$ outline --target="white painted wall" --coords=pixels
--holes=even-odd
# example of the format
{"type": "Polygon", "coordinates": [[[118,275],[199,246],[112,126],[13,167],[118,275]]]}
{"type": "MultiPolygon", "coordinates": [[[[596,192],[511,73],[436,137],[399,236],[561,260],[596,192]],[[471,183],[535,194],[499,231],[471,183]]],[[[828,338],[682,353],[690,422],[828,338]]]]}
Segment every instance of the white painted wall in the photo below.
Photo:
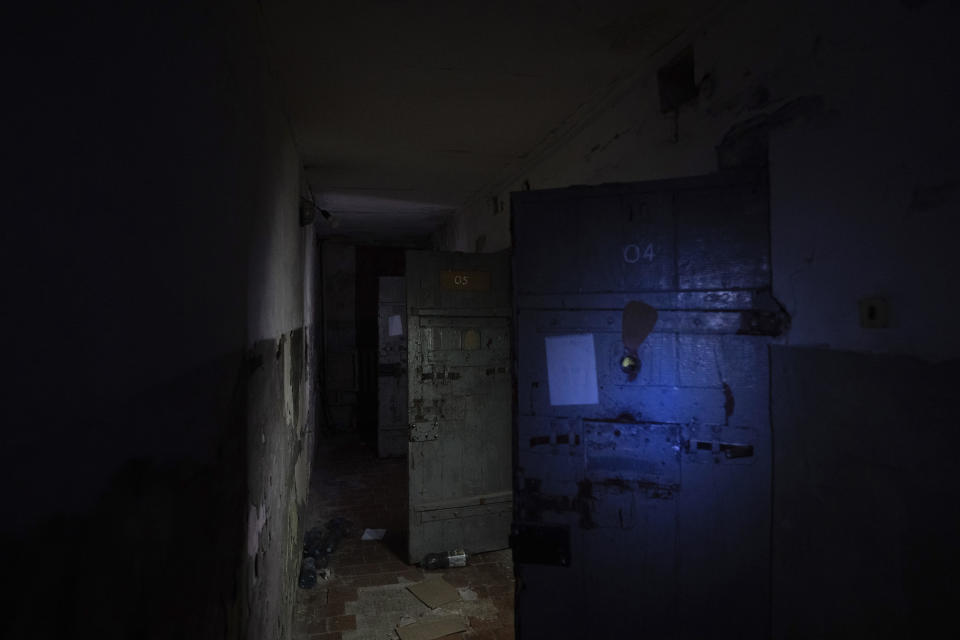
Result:
{"type": "Polygon", "coordinates": [[[299,222],[300,161],[277,100],[267,98],[268,104],[272,102],[267,124],[270,129],[265,138],[267,156],[260,169],[262,183],[256,194],[256,205],[263,214],[253,220],[249,269],[248,316],[248,343],[275,337],[304,325],[304,307],[306,243],[312,242],[312,227],[301,228],[299,222]]]}
{"type": "Polygon", "coordinates": [[[948,25],[957,24],[957,10],[949,0],[867,3],[792,0],[773,3],[758,1],[738,2],[703,25],[693,28],[654,58],[614,104],[607,105],[554,148],[531,155],[543,158],[495,193],[487,193],[460,211],[445,231],[445,248],[473,252],[479,236],[485,236],[484,252],[509,247],[509,192],[521,190],[526,180],[533,189],[597,183],[638,181],[707,173],[717,170],[715,147],[731,126],[803,96],[822,96],[824,109],[819,116],[772,131],[770,146],[772,239],[774,290],[794,319],[789,344],[920,355],[935,360],[960,356],[960,334],[953,326],[958,309],[953,279],[960,271],[960,253],[954,249],[958,220],[960,160],[955,151],[960,140],[960,94],[954,81],[960,44],[948,25]],[[660,113],[655,71],[689,43],[694,46],[697,80],[709,77],[697,102],[680,110],[678,140],[674,140],[674,117],[660,113]],[[892,327],[881,330],[861,329],[858,323],[858,298],[880,294],[891,302],[892,327]],[[491,195],[505,203],[503,212],[493,214],[491,195]],[[768,100],[759,100],[765,86],[768,100]]]}

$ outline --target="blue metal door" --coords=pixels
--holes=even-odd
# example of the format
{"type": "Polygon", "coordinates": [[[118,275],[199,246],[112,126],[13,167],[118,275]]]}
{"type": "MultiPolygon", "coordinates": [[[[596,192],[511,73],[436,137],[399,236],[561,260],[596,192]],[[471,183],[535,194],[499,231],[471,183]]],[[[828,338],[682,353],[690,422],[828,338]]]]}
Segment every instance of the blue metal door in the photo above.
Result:
{"type": "Polygon", "coordinates": [[[767,176],[738,173],[656,182],[517,193],[513,197],[517,399],[514,546],[518,578],[518,627],[523,638],[763,638],[768,633],[771,477],[768,393],[768,344],[787,321],[771,296],[767,176]],[[623,313],[630,303],[655,315],[652,332],[638,345],[626,345],[636,320],[623,313]]]}

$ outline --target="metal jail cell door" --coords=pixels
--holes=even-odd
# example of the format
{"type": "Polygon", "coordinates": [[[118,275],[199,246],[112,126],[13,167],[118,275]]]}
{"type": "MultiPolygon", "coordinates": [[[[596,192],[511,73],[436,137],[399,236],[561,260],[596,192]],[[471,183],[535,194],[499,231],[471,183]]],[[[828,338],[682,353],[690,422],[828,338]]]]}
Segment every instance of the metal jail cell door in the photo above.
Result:
{"type": "Polygon", "coordinates": [[[517,484],[514,552],[518,575],[518,623],[523,637],[764,638],[769,628],[770,451],[768,345],[786,322],[771,295],[767,176],[736,173],[657,182],[518,193],[513,197],[517,350],[517,484]]]}
{"type": "Polygon", "coordinates": [[[409,397],[408,463],[409,467],[409,560],[417,563],[428,553],[462,548],[471,553],[507,548],[512,510],[511,462],[510,279],[507,254],[464,254],[410,251],[406,257],[409,397]]]}

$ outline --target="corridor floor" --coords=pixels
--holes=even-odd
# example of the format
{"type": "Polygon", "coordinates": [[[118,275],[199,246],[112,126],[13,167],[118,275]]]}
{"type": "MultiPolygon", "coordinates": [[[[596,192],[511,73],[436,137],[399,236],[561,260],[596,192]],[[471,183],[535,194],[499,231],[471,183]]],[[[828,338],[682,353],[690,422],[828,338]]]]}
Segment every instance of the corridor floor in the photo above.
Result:
{"type": "Polygon", "coordinates": [[[466,631],[446,637],[479,640],[514,639],[513,597],[514,591],[512,560],[509,549],[470,556],[467,567],[428,572],[406,564],[407,494],[406,460],[402,459],[379,459],[353,436],[337,436],[323,440],[315,463],[306,517],[306,527],[323,526],[334,517],[346,517],[352,524],[352,530],[329,558],[330,578],[320,580],[313,589],[298,589],[294,623],[294,640],[384,640],[399,638],[395,627],[438,617],[459,617],[467,627],[466,631]],[[432,610],[410,593],[407,587],[437,573],[459,591],[460,600],[432,610]],[[362,541],[359,536],[365,528],[387,530],[383,540],[362,541]]]}

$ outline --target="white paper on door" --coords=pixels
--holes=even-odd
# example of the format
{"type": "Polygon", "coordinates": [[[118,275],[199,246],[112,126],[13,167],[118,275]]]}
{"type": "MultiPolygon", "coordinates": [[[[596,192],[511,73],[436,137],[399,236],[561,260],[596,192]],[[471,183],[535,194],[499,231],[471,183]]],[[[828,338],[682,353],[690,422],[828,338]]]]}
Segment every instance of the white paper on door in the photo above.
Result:
{"type": "Polygon", "coordinates": [[[398,336],[403,335],[402,320],[400,315],[391,315],[388,319],[388,335],[392,337],[393,336],[398,336]]]}
{"type": "Polygon", "coordinates": [[[551,336],[545,337],[550,404],[554,406],[563,405],[598,404],[598,389],[594,340],[593,334],[579,334],[577,335],[551,336]]]}

